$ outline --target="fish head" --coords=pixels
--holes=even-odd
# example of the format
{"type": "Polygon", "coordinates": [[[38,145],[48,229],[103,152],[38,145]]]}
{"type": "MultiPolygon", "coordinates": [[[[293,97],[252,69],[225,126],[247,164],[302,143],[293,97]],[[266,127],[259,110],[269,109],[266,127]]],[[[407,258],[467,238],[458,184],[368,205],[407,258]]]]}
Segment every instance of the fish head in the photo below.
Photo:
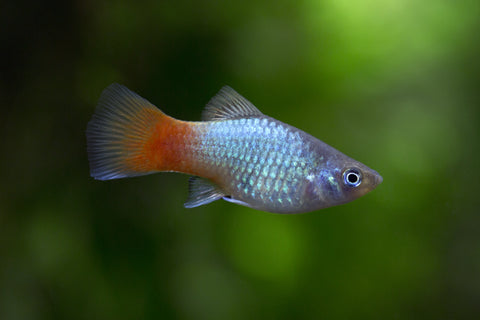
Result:
{"type": "Polygon", "coordinates": [[[326,165],[320,166],[316,171],[307,188],[308,195],[317,208],[319,209],[342,204],[352,201],[362,196],[376,188],[383,180],[379,173],[363,164],[350,158],[341,156],[343,157],[336,157],[327,161],[326,165]]]}
{"type": "Polygon", "coordinates": [[[348,202],[358,198],[375,189],[383,180],[382,176],[379,173],[363,164],[353,160],[351,163],[346,163],[339,171],[340,174],[335,177],[340,181],[341,189],[344,199],[348,202]]]}

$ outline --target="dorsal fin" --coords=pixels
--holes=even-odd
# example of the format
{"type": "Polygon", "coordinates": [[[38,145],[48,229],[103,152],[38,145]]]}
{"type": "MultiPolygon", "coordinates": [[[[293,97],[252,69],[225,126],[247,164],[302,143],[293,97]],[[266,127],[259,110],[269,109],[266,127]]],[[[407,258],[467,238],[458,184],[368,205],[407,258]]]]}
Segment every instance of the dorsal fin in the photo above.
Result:
{"type": "Polygon", "coordinates": [[[238,93],[229,86],[224,86],[207,104],[202,114],[202,120],[207,121],[222,120],[236,118],[243,118],[253,116],[258,116],[263,115],[253,104],[238,93]]]}

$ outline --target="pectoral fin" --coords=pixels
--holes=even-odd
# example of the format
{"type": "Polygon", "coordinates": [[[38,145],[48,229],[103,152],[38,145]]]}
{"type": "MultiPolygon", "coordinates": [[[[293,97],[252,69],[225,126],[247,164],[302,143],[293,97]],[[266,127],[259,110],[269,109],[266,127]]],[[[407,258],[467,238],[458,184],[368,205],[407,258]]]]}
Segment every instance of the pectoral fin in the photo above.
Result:
{"type": "Polygon", "coordinates": [[[184,204],[184,208],[192,208],[207,204],[220,199],[224,197],[225,195],[217,186],[208,180],[197,177],[191,177],[189,180],[189,195],[187,200],[184,204]]]}

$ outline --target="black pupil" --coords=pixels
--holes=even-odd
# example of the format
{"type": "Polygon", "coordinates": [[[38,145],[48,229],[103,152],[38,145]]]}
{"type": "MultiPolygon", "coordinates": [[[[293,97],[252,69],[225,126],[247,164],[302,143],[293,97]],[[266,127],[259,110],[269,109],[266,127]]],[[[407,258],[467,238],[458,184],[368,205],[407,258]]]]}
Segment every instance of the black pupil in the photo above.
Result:
{"type": "Polygon", "coordinates": [[[354,184],[358,182],[358,178],[357,174],[353,173],[349,173],[347,176],[347,178],[348,182],[354,184]]]}

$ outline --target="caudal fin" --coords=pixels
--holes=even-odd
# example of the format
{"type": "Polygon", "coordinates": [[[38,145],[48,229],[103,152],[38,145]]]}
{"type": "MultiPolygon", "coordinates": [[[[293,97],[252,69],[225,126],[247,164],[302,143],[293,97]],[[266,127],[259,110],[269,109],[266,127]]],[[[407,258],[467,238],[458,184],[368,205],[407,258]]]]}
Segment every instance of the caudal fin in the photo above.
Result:
{"type": "Polygon", "coordinates": [[[95,112],[88,124],[86,133],[87,139],[87,147],[91,176],[99,180],[105,180],[149,174],[158,171],[158,156],[152,146],[157,138],[156,133],[163,122],[169,119],[173,120],[145,99],[119,84],[112,84],[103,91],[100,98],[95,112]]]}

